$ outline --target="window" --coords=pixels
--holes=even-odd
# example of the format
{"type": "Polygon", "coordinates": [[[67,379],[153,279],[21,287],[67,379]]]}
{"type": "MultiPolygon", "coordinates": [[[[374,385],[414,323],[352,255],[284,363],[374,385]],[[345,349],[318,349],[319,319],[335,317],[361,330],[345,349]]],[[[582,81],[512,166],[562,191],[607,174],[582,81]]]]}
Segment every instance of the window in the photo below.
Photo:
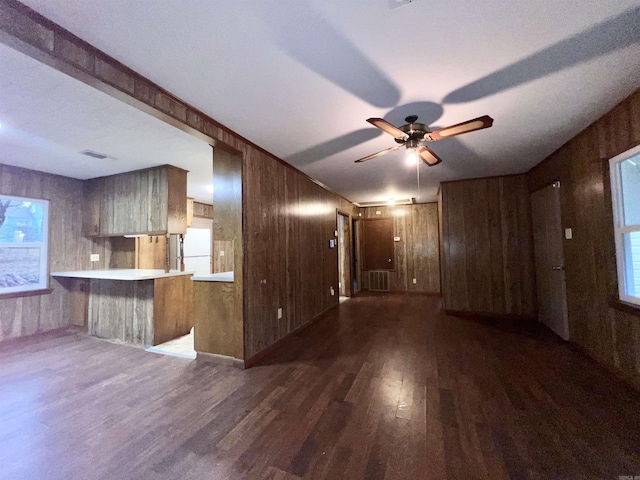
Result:
{"type": "Polygon", "coordinates": [[[621,300],[640,305],[640,146],[637,147],[610,160],[610,166],[614,215],[614,224],[619,290],[619,296],[621,300]]]}
{"type": "Polygon", "coordinates": [[[48,215],[49,201],[0,195],[0,294],[30,291],[48,288],[48,215]]]}

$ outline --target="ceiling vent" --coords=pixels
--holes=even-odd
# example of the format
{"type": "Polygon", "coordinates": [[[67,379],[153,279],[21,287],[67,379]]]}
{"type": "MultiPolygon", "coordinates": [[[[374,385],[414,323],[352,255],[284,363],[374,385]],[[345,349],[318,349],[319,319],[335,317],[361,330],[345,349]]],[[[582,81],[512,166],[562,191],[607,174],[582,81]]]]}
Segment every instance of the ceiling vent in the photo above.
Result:
{"type": "Polygon", "coordinates": [[[418,0],[388,0],[388,1],[390,8],[397,8],[408,4],[413,3],[418,0]]]}
{"type": "Polygon", "coordinates": [[[98,159],[101,159],[112,158],[114,157],[109,157],[108,155],[93,151],[89,150],[84,150],[78,153],[98,159]]]}

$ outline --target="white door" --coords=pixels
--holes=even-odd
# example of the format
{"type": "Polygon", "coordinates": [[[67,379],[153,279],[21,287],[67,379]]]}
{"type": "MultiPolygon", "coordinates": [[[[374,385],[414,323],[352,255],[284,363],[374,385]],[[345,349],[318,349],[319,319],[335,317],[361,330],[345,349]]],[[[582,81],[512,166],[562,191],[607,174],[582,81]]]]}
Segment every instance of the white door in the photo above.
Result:
{"type": "Polygon", "coordinates": [[[569,335],[563,249],[562,243],[563,235],[561,220],[560,191],[560,181],[554,183],[535,192],[531,195],[536,274],[539,320],[565,340],[569,340],[569,335]]]}

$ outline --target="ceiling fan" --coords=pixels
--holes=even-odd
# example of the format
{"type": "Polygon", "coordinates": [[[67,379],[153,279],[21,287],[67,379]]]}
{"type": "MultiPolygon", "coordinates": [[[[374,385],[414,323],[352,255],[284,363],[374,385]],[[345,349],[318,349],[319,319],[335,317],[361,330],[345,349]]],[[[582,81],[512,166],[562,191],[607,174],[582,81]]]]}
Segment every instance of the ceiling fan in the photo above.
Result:
{"type": "Polygon", "coordinates": [[[436,130],[432,132],[426,124],[416,123],[418,116],[412,115],[405,118],[407,124],[397,127],[381,118],[370,118],[366,121],[385,132],[393,136],[398,145],[378,152],[355,161],[357,163],[364,162],[391,152],[395,151],[405,145],[408,154],[419,155],[422,161],[429,166],[438,165],[442,160],[431,150],[420,143],[425,142],[431,142],[482,129],[492,127],[493,119],[487,115],[436,130]]]}

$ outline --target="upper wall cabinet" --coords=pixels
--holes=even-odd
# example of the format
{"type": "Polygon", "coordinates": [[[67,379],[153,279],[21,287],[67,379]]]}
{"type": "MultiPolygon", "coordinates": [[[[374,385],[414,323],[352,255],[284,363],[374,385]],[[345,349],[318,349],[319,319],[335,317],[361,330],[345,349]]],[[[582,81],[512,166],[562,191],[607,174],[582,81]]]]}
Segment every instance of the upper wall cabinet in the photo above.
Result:
{"type": "Polygon", "coordinates": [[[117,236],[129,234],[148,234],[152,235],[186,233],[187,219],[186,188],[187,171],[168,165],[93,179],[86,181],[84,187],[85,200],[88,204],[85,209],[84,226],[85,234],[91,236],[117,236]]]}

